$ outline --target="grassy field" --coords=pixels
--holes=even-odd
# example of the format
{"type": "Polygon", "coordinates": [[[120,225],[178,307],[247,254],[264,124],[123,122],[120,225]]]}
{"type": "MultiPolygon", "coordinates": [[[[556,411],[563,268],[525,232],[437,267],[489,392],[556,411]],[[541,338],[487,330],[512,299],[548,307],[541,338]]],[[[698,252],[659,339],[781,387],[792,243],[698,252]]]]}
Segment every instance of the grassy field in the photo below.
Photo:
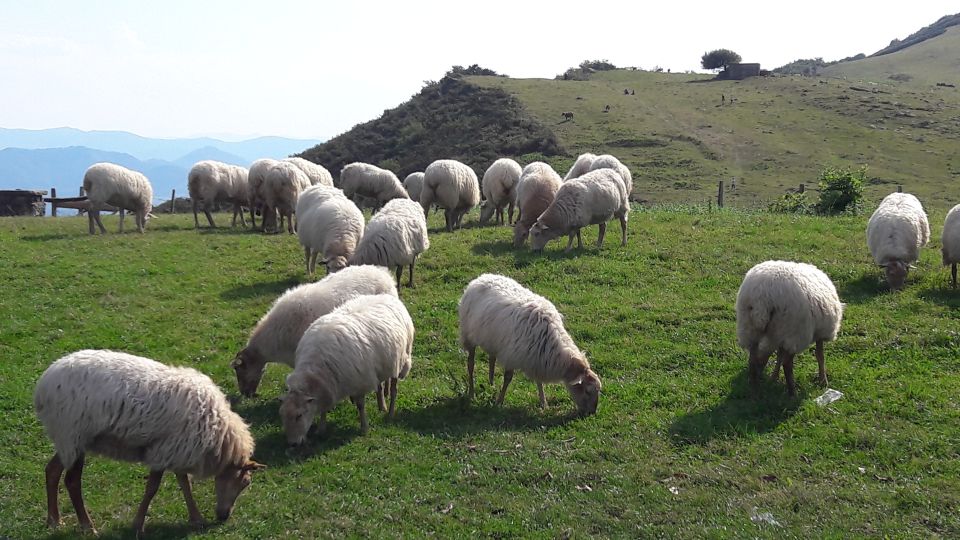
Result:
{"type": "MultiPolygon", "coordinates": [[[[258,443],[256,458],[269,465],[240,500],[231,521],[199,531],[188,529],[182,497],[169,475],[152,505],[146,532],[152,537],[268,538],[293,537],[728,537],[960,537],[960,292],[948,290],[948,273],[939,265],[940,209],[931,213],[934,237],[902,293],[888,292],[864,245],[865,217],[819,218],[680,207],[635,211],[631,216],[629,246],[620,248],[613,233],[602,250],[594,247],[596,227],[583,234],[589,247],[565,255],[556,241],[540,256],[511,248],[507,228],[475,228],[476,212],[466,216],[467,228],[452,234],[437,232],[418,267],[416,290],[401,290],[417,328],[413,373],[400,385],[398,417],[392,422],[372,414],[370,435],[360,437],[355,409],[343,404],[332,413],[329,437],[288,451],[277,414],[285,367],[269,367],[258,398],[239,401],[234,408],[250,422],[258,443]],[[549,408],[538,410],[535,385],[518,376],[502,409],[493,405],[494,390],[481,380],[474,404],[465,402],[465,356],[457,347],[456,304],[466,283],[482,272],[505,273],[553,301],[564,314],[568,328],[605,383],[597,416],[573,419],[573,406],[560,385],[548,386],[549,408]],[[750,397],[746,383],[746,357],[736,346],[733,304],[743,273],[757,262],[779,258],[815,263],[833,279],[847,308],[841,334],[825,348],[830,385],[846,395],[828,407],[817,407],[816,363],[809,352],[797,357],[798,400],[788,399],[782,383],[765,385],[758,400],[750,397]]],[[[0,537],[45,538],[43,467],[53,451],[32,411],[32,389],[45,367],[60,356],[81,348],[113,348],[203,370],[236,399],[235,379],[228,364],[259,317],[282,290],[305,281],[301,252],[295,238],[224,229],[196,232],[188,216],[162,216],[142,235],[86,236],[86,220],[74,218],[7,218],[0,220],[0,476],[0,537]]],[[[126,537],[144,485],[145,468],[94,457],[87,462],[84,488],[92,517],[105,538],[126,537]]],[[[66,524],[53,538],[76,536],[76,518],[64,492],[60,495],[66,524]]],[[[196,490],[201,510],[212,520],[212,482],[201,482],[196,490]]]]}

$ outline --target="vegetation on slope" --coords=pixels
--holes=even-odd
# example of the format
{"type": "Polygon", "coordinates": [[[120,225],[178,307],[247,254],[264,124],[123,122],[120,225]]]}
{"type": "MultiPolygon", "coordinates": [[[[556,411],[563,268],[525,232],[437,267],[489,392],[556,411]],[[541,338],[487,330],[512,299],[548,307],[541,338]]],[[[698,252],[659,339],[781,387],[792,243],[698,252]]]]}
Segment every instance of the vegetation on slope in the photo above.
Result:
{"type": "Polygon", "coordinates": [[[893,39],[889,45],[870,56],[872,57],[880,56],[899,51],[940,35],[944,33],[948,28],[955,26],[960,25],[960,13],[957,14],[944,16],[934,23],[921,29],[902,40],[897,39],[893,39]]]}

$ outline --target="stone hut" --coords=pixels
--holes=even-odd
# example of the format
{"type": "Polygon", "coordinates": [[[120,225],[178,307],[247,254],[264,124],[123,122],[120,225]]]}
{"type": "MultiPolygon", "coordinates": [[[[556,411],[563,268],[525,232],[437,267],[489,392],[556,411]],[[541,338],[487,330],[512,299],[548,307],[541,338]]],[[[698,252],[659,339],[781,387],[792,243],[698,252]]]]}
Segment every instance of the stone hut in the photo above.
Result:
{"type": "Polygon", "coordinates": [[[0,190],[0,216],[45,216],[45,206],[43,198],[47,191],[22,190],[0,190]]]}

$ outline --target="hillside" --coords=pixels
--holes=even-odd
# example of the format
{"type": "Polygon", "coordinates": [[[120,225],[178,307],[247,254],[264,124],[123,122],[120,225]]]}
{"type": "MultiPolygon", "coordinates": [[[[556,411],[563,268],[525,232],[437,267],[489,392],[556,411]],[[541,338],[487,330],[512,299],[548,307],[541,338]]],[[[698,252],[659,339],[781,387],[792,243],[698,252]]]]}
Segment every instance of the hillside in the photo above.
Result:
{"type": "Polygon", "coordinates": [[[871,56],[879,56],[899,51],[940,35],[952,27],[960,26],[960,14],[955,14],[942,17],[934,23],[921,29],[902,40],[897,39],[892,40],[888,46],[878,51],[871,56]]]}

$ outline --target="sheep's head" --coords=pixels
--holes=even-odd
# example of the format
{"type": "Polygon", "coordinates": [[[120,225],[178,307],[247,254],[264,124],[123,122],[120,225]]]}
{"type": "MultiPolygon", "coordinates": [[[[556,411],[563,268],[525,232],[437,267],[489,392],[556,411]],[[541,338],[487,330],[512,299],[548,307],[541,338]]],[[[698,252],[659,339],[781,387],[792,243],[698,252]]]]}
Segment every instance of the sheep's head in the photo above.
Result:
{"type": "Polygon", "coordinates": [[[231,362],[231,366],[235,371],[239,392],[246,397],[254,397],[262,377],[265,369],[265,363],[258,360],[257,354],[249,348],[243,348],[235,357],[231,362]]]}
{"type": "Polygon", "coordinates": [[[541,251],[549,241],[556,237],[558,233],[538,220],[529,230],[529,234],[531,245],[531,249],[534,251],[541,251]]]}
{"type": "Polygon", "coordinates": [[[348,261],[346,257],[341,256],[337,256],[325,261],[324,263],[327,269],[328,273],[332,274],[344,268],[348,265],[348,261]]]}
{"type": "Polygon", "coordinates": [[[266,466],[251,460],[247,460],[242,466],[230,466],[215,477],[216,509],[217,520],[224,521],[230,517],[238,496],[251,484],[251,476],[253,471],[265,469],[266,466]]]}
{"type": "Polygon", "coordinates": [[[280,415],[288,444],[293,445],[299,445],[304,443],[319,407],[317,399],[304,393],[292,390],[288,390],[286,394],[281,397],[280,415]]]}
{"type": "Polygon", "coordinates": [[[601,382],[597,374],[590,369],[586,369],[580,376],[572,381],[567,381],[567,387],[580,415],[585,416],[594,414],[597,410],[601,386],[601,382]]]}
{"type": "Polygon", "coordinates": [[[488,222],[494,214],[496,207],[488,200],[486,200],[481,203],[480,207],[480,211],[479,224],[484,225],[488,222]]]}
{"type": "Polygon", "coordinates": [[[513,245],[517,248],[521,247],[525,242],[528,236],[530,228],[524,226],[519,220],[515,223],[514,228],[513,245]]]}
{"type": "Polygon", "coordinates": [[[909,269],[909,265],[903,261],[895,260],[879,266],[885,269],[886,280],[892,289],[897,290],[903,288],[909,269]]]}

